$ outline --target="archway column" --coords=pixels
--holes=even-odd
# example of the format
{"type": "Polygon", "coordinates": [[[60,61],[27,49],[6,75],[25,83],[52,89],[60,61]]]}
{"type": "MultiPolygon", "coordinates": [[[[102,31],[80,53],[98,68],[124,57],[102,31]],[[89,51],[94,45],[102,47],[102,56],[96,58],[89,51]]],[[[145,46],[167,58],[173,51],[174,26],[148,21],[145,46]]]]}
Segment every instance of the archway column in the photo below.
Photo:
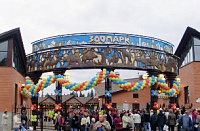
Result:
{"type": "MultiPolygon", "coordinates": [[[[177,75],[176,73],[168,72],[165,73],[167,82],[169,87],[172,88],[173,84],[173,82],[175,79],[177,75]]],[[[169,103],[168,108],[172,108],[171,107],[170,105],[176,103],[177,102],[175,98],[176,97],[170,97],[169,99],[169,103]]]]}
{"type": "MultiPolygon", "coordinates": [[[[154,97],[151,95],[151,91],[156,89],[156,85],[152,85],[154,86],[151,86],[150,93],[151,100],[150,101],[151,106],[149,107],[152,109],[155,101],[156,103],[158,99],[159,98],[154,97]]],[[[160,71],[158,70],[152,69],[148,69],[147,72],[150,77],[153,76],[157,77],[160,73],[160,71]]]]}
{"type": "MultiPolygon", "coordinates": [[[[42,74],[42,72],[36,72],[32,73],[28,74],[28,75],[32,80],[34,83],[35,84],[37,84],[42,74]]],[[[38,97],[32,97],[31,100],[32,100],[32,104],[36,104],[37,109],[38,109],[38,97]]],[[[36,126],[38,125],[38,122],[32,122],[33,130],[36,130],[36,126]]],[[[32,115],[37,115],[38,117],[38,110],[34,110],[32,111],[32,115]]]]}

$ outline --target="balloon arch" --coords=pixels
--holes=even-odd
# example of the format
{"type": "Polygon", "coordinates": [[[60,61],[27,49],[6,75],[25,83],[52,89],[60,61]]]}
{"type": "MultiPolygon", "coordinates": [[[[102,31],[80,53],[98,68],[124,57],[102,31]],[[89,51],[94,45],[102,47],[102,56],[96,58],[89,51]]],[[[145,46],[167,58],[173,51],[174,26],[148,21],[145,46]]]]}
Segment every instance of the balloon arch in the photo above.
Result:
{"type": "MultiPolygon", "coordinates": [[[[21,90],[21,94],[27,97],[34,99],[38,97],[38,93],[46,88],[55,82],[58,82],[55,92],[56,96],[57,104],[61,102],[62,96],[62,86],[72,91],[79,91],[88,90],[98,85],[105,80],[105,91],[106,103],[111,103],[111,94],[112,90],[111,83],[115,84],[124,90],[132,92],[142,90],[146,88],[151,88],[151,102],[155,102],[155,98],[171,98],[179,96],[180,88],[179,83],[175,79],[178,73],[178,57],[173,54],[173,45],[168,42],[156,38],[138,35],[114,33],[80,33],[78,34],[70,34],[51,37],[39,40],[32,43],[32,53],[27,55],[27,69],[29,78],[26,79],[26,86],[21,90]],[[87,81],[74,83],[67,80],[63,74],[65,71],[72,69],[102,69],[101,72],[91,79],[87,81]],[[114,73],[114,69],[119,69],[140,70],[147,71],[149,77],[146,78],[136,83],[131,83],[124,80],[114,73]],[[40,80],[39,79],[43,72],[48,72],[52,70],[54,74],[40,80]],[[167,81],[162,77],[158,74],[164,74],[167,81]],[[158,93],[158,89],[162,91],[162,94],[158,93]]],[[[170,102],[174,104],[174,101],[170,102]]]]}

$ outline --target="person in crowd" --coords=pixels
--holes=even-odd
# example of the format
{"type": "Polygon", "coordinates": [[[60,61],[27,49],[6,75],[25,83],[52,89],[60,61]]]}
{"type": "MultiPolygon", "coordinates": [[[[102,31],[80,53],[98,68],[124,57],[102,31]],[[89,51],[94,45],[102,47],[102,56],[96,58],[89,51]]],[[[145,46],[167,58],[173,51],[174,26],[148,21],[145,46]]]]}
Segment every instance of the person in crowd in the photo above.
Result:
{"type": "Polygon", "coordinates": [[[140,110],[141,116],[141,128],[145,127],[144,126],[144,122],[145,110],[140,110]]]}
{"type": "Polygon", "coordinates": [[[198,124],[198,131],[200,131],[200,110],[198,110],[197,122],[198,124]]]}
{"type": "Polygon", "coordinates": [[[158,122],[157,113],[155,109],[153,112],[153,113],[150,118],[150,122],[152,131],[156,131],[157,123],[158,122]]]}
{"type": "Polygon", "coordinates": [[[151,131],[150,118],[150,113],[148,109],[147,109],[145,113],[143,118],[144,124],[144,130],[147,131],[147,126],[149,130],[150,131],[151,131]]]}
{"type": "Polygon", "coordinates": [[[158,119],[158,127],[159,131],[163,131],[163,128],[166,123],[166,116],[164,115],[162,110],[160,110],[160,112],[157,117],[158,119]]]}
{"type": "Polygon", "coordinates": [[[174,131],[174,128],[176,124],[176,115],[174,114],[172,109],[169,110],[168,121],[169,131],[174,131]]]}
{"type": "Polygon", "coordinates": [[[61,127],[63,126],[64,120],[63,116],[62,116],[60,111],[58,111],[58,114],[55,120],[56,125],[57,127],[57,131],[61,131],[61,127]]]}
{"type": "Polygon", "coordinates": [[[74,116],[75,115],[73,111],[70,111],[70,112],[67,118],[67,121],[71,128],[72,124],[72,120],[74,116]]]}
{"type": "Polygon", "coordinates": [[[123,114],[122,120],[123,124],[122,123],[123,131],[128,131],[127,125],[130,123],[128,116],[128,114],[125,110],[124,112],[124,116],[123,114]]]}
{"type": "Polygon", "coordinates": [[[114,122],[114,119],[111,113],[111,111],[108,111],[107,117],[107,121],[108,121],[111,127],[111,131],[115,130],[114,129],[114,124],[113,126],[114,122]]]}
{"type": "Polygon", "coordinates": [[[21,122],[25,124],[26,125],[27,124],[27,120],[28,120],[25,112],[23,112],[21,116],[21,122]]]}
{"type": "Polygon", "coordinates": [[[98,112],[94,112],[93,119],[94,117],[97,122],[99,120],[99,116],[98,112]]]}
{"type": "Polygon", "coordinates": [[[193,130],[193,124],[192,120],[189,116],[189,112],[187,111],[185,111],[185,115],[182,116],[178,121],[178,122],[182,128],[181,129],[181,130],[185,130],[188,131],[193,130]]]}
{"type": "Polygon", "coordinates": [[[140,112],[136,110],[134,116],[134,118],[133,118],[135,126],[134,126],[136,131],[141,131],[141,117],[139,113],[140,112]]]}
{"type": "MultiPolygon", "coordinates": [[[[178,119],[182,117],[182,115],[180,111],[181,110],[176,110],[176,114],[175,112],[176,117],[176,121],[177,121],[179,120],[178,119]]],[[[178,125],[178,122],[177,122],[177,131],[181,131],[181,127],[179,123],[178,125]]]]}
{"type": "Polygon", "coordinates": [[[154,113],[154,112],[151,108],[150,113],[150,118],[154,113]]]}
{"type": "Polygon", "coordinates": [[[24,120],[23,119],[21,126],[21,131],[27,131],[26,121],[24,120]]]}
{"type": "Polygon", "coordinates": [[[87,131],[87,126],[86,128],[87,122],[87,117],[85,113],[82,117],[81,122],[81,128],[82,130],[80,131],[87,131]]]}
{"type": "Polygon", "coordinates": [[[90,112],[86,112],[85,114],[87,118],[87,122],[86,127],[88,131],[90,126],[91,120],[89,113],[90,112]]]}
{"type": "Polygon", "coordinates": [[[78,117],[79,117],[79,113],[76,113],[72,119],[71,131],[78,131],[79,126],[79,122],[78,117]]]}
{"type": "Polygon", "coordinates": [[[9,115],[8,117],[7,111],[4,111],[3,115],[2,113],[2,129],[3,131],[7,131],[8,129],[8,121],[9,115]]]}
{"type": "Polygon", "coordinates": [[[20,125],[21,124],[20,113],[18,112],[14,115],[13,120],[13,127],[14,131],[19,131],[20,125]]]}
{"type": "MultiPolygon", "coordinates": [[[[166,117],[166,120],[168,120],[169,112],[168,108],[167,110],[166,108],[164,113],[166,117]]],[[[161,110],[162,110],[162,109],[161,108],[161,110]]]]}
{"type": "Polygon", "coordinates": [[[92,131],[95,125],[95,118],[92,118],[91,121],[89,129],[89,131],[92,131]]]}
{"type": "Polygon", "coordinates": [[[132,128],[128,130],[130,131],[134,131],[134,121],[132,116],[130,112],[129,113],[128,115],[131,127],[132,128]]]}
{"type": "Polygon", "coordinates": [[[122,131],[122,118],[121,120],[120,114],[117,114],[116,118],[114,120],[115,131],[122,131]]]}
{"type": "Polygon", "coordinates": [[[197,122],[198,111],[197,113],[196,109],[193,109],[191,114],[193,123],[194,131],[197,131],[198,127],[197,126],[198,123],[197,122]]]}
{"type": "Polygon", "coordinates": [[[82,109],[79,113],[79,118],[78,116],[79,125],[78,123],[79,127],[78,125],[78,131],[81,131],[81,120],[83,116],[83,112],[82,109]]]}
{"type": "Polygon", "coordinates": [[[182,116],[184,114],[186,110],[185,111],[185,106],[183,106],[181,112],[182,116]]]}
{"type": "Polygon", "coordinates": [[[93,126],[93,131],[110,131],[111,129],[111,127],[108,121],[107,122],[104,115],[99,115],[99,121],[96,122],[94,128],[93,126]]]}

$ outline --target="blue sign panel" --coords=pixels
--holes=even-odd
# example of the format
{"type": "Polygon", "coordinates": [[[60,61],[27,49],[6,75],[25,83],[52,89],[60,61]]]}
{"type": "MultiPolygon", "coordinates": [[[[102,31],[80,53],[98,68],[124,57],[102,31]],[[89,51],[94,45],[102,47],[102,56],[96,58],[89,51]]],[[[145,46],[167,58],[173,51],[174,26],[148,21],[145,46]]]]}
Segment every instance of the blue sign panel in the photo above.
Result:
{"type": "Polygon", "coordinates": [[[82,34],[78,34],[64,35],[46,38],[38,41],[33,42],[33,52],[40,51],[38,50],[46,49],[54,47],[64,46],[71,45],[76,45],[95,44],[116,44],[129,45],[145,47],[152,48],[168,52],[169,53],[173,53],[173,45],[168,42],[158,39],[151,37],[142,36],[136,35],[127,34],[111,33],[86,33],[82,34]]]}

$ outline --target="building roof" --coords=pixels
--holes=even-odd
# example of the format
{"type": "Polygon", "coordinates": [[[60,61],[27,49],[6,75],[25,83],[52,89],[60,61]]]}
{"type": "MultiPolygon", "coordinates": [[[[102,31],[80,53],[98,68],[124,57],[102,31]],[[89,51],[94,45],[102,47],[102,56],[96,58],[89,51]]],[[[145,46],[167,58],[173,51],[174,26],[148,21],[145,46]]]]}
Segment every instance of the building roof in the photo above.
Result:
{"type": "Polygon", "coordinates": [[[181,57],[181,55],[183,52],[185,48],[189,43],[188,41],[189,41],[192,36],[196,36],[196,37],[200,38],[200,32],[199,32],[196,30],[190,27],[187,27],[187,28],[184,34],[183,35],[183,36],[175,52],[175,55],[179,57],[181,57]]]}
{"type": "Polygon", "coordinates": [[[91,97],[74,97],[83,104],[85,104],[92,99],[94,98],[91,97]]]}
{"type": "MultiPolygon", "coordinates": [[[[14,38],[16,41],[16,43],[20,51],[19,52],[21,53],[22,61],[24,67],[25,73],[26,73],[26,54],[25,52],[23,43],[21,35],[20,28],[16,28],[2,33],[0,35],[0,42],[1,42],[14,38]]],[[[22,74],[25,75],[26,75],[26,74],[22,74]]]]}
{"type": "Polygon", "coordinates": [[[91,104],[95,104],[99,103],[98,98],[94,98],[90,100],[86,103],[91,104]]]}
{"type": "MultiPolygon", "coordinates": [[[[98,98],[86,97],[75,97],[72,95],[63,95],[62,98],[62,103],[67,102],[65,103],[79,104],[83,104],[83,105],[88,103],[89,101],[89,104],[96,103],[98,103],[98,98]]],[[[38,103],[55,103],[56,99],[57,98],[53,95],[49,95],[46,97],[39,97],[38,99],[38,103]]]]}
{"type": "MultiPolygon", "coordinates": [[[[104,82],[100,84],[94,88],[96,93],[98,97],[104,96],[105,94],[105,83],[104,82]]],[[[112,83],[112,94],[115,93],[124,91],[124,90],[120,88],[116,85],[112,83]]],[[[139,78],[133,78],[129,79],[126,79],[124,80],[132,83],[135,82],[133,83],[138,82],[139,82],[139,78]]]]}

